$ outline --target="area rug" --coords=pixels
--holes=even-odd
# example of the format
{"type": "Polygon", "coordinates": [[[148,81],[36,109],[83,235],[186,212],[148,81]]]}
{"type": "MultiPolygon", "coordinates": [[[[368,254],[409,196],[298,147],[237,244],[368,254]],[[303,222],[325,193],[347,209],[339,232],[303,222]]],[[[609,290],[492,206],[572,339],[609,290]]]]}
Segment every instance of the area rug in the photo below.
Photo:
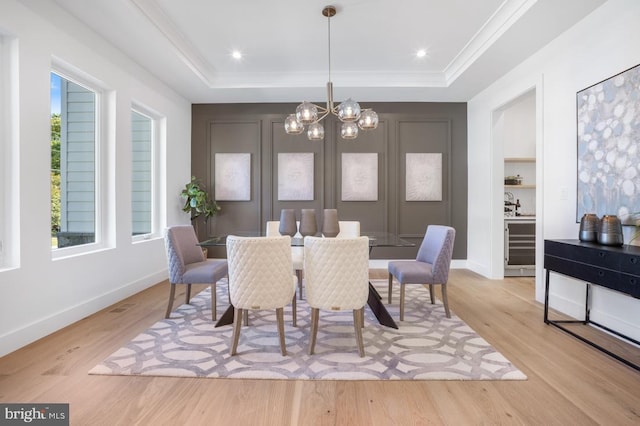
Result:
{"type": "MultiPolygon", "coordinates": [[[[396,287],[393,304],[386,307],[399,326],[397,330],[380,325],[371,311],[365,307],[365,325],[363,332],[366,357],[359,357],[354,335],[352,312],[321,312],[315,355],[308,355],[310,312],[305,300],[298,300],[296,328],[291,325],[291,306],[285,308],[285,325],[287,356],[281,356],[274,311],[252,311],[249,317],[250,325],[242,328],[237,356],[229,356],[232,325],[216,328],[211,320],[210,293],[208,289],[193,297],[190,304],[181,306],[173,312],[170,319],[160,320],[91,370],[88,374],[218,378],[328,380],[527,380],[525,375],[452,312],[451,318],[446,318],[441,301],[431,305],[428,289],[422,286],[408,286],[406,292],[405,321],[397,321],[399,292],[396,287]]],[[[226,282],[217,285],[218,313],[224,312],[228,300],[226,282]]],[[[387,280],[372,280],[374,284],[386,302],[387,280]]]]}

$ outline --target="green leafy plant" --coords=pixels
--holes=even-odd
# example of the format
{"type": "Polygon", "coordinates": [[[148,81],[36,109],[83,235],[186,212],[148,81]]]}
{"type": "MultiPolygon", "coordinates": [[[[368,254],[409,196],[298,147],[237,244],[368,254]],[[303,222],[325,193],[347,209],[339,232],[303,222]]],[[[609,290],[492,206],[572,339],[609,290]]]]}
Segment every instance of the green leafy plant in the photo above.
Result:
{"type": "Polygon", "coordinates": [[[221,207],[216,202],[215,200],[210,199],[205,187],[201,181],[192,176],[190,182],[186,184],[180,195],[186,200],[182,210],[191,214],[191,220],[193,221],[204,214],[205,222],[207,222],[210,217],[220,213],[221,207]]]}

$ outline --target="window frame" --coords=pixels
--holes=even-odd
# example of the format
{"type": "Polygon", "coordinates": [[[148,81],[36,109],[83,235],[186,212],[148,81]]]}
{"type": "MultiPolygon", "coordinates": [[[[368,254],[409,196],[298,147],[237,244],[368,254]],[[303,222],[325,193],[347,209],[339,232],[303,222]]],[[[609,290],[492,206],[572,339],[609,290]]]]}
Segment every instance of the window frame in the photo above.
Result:
{"type": "MultiPolygon", "coordinates": [[[[155,111],[139,102],[133,101],[130,110],[131,113],[135,112],[151,120],[151,214],[151,231],[145,234],[133,235],[133,230],[131,227],[131,238],[134,243],[148,240],[162,236],[161,231],[161,222],[160,205],[161,197],[160,192],[161,188],[160,181],[161,176],[160,169],[160,158],[161,140],[164,133],[164,120],[162,116],[155,111]]],[[[129,226],[133,227],[133,207],[131,203],[130,212],[132,216],[129,226]]],[[[132,179],[130,179],[131,189],[131,194],[130,201],[133,202],[133,194],[132,179]]],[[[134,155],[132,149],[130,154],[134,155]]],[[[133,142],[131,139],[131,149],[133,142]]]]}
{"type": "Polygon", "coordinates": [[[108,114],[115,99],[98,80],[74,67],[54,58],[50,67],[50,73],[54,73],[69,81],[95,93],[94,168],[94,242],[60,248],[52,247],[51,251],[53,260],[99,251],[110,247],[110,242],[115,239],[110,237],[110,228],[108,204],[107,200],[109,195],[110,187],[107,173],[110,155],[107,149],[109,138],[107,130],[112,120],[108,114]]]}
{"type": "Polygon", "coordinates": [[[20,240],[19,235],[20,231],[19,188],[19,101],[18,58],[18,39],[10,35],[0,32],[0,171],[0,271],[19,267],[20,240]]]}

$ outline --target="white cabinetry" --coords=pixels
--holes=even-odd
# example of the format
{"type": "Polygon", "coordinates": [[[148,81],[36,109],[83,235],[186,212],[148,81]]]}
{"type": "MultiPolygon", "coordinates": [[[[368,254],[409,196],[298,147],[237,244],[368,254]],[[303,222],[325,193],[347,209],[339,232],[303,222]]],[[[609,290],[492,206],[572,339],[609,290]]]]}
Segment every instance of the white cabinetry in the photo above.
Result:
{"type": "Polygon", "coordinates": [[[504,185],[505,197],[505,201],[513,197],[513,202],[519,200],[521,205],[520,212],[523,216],[531,216],[535,215],[536,208],[535,203],[536,195],[535,190],[536,174],[536,162],[535,158],[524,157],[520,158],[505,158],[504,163],[504,174],[505,178],[511,176],[520,176],[522,179],[522,184],[518,185],[504,185]]]}

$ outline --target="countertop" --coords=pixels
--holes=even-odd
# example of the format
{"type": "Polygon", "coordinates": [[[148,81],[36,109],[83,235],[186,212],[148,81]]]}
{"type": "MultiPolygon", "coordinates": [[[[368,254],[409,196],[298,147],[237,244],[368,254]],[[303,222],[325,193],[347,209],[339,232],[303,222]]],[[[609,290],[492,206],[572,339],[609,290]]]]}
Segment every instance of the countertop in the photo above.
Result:
{"type": "Polygon", "coordinates": [[[504,219],[506,221],[535,221],[537,216],[533,215],[522,215],[520,216],[505,216],[504,219]]]}

